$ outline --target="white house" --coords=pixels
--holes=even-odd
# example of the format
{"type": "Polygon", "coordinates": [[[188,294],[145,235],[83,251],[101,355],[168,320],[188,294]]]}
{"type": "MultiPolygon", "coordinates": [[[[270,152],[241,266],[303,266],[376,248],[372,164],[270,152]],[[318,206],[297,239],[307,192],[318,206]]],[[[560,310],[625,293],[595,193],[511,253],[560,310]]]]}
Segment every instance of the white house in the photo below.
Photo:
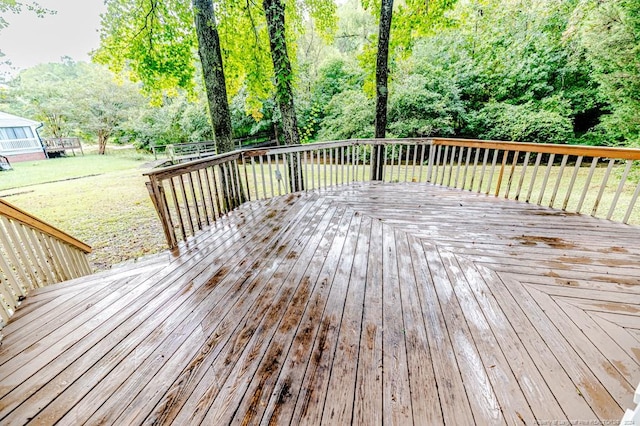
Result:
{"type": "Polygon", "coordinates": [[[41,123],[6,113],[0,111],[0,155],[7,157],[12,162],[46,159],[46,154],[36,130],[41,124],[41,123]]]}

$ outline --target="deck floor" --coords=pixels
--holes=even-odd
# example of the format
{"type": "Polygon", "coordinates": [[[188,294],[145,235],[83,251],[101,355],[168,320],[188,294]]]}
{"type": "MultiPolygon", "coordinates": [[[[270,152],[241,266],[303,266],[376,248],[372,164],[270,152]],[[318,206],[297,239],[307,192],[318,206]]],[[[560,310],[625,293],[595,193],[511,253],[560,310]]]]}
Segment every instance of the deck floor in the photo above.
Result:
{"type": "Polygon", "coordinates": [[[141,424],[162,423],[215,425],[232,423],[253,424],[526,424],[553,420],[592,421],[620,420],[625,408],[631,408],[634,388],[640,381],[640,228],[444,188],[411,184],[364,184],[246,204],[187,245],[177,257],[165,253],[142,262],[40,290],[26,301],[6,328],[0,351],[0,424],[141,424]]]}

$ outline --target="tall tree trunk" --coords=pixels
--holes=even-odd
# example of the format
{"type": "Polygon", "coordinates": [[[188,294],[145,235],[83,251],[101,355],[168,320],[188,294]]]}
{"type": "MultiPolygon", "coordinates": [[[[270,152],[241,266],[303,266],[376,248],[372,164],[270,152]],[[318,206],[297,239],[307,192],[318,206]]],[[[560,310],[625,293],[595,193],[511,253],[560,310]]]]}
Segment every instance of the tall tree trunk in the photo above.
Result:
{"type": "Polygon", "coordinates": [[[198,49],[202,67],[210,114],[213,126],[218,154],[234,150],[231,121],[227,95],[225,78],[219,38],[212,0],[192,0],[194,11],[194,19],[198,41],[199,49],[198,49]]]}
{"type": "MultiPolygon", "coordinates": [[[[375,138],[385,138],[386,134],[387,118],[388,86],[387,88],[388,72],[388,62],[389,44],[393,7],[393,0],[382,0],[379,26],[378,47],[376,69],[376,105],[375,128],[375,138]]],[[[372,180],[382,180],[384,167],[383,150],[383,146],[374,146],[371,158],[371,176],[372,180]]]]}
{"type": "MultiPolygon", "coordinates": [[[[285,29],[285,7],[281,0],[262,0],[267,22],[272,60],[274,67],[276,98],[281,114],[284,140],[286,145],[292,145],[300,143],[292,89],[291,85],[292,77],[292,72],[286,46],[285,29]]],[[[303,190],[303,183],[299,165],[300,161],[299,154],[295,154],[290,157],[289,167],[290,187],[292,192],[303,190]]]]}
{"type": "MultiPolygon", "coordinates": [[[[233,141],[232,128],[226,88],[223,64],[223,59],[221,54],[220,43],[212,0],[192,0],[194,11],[194,19],[198,41],[198,50],[201,61],[210,114],[218,153],[230,152],[235,149],[233,141]]],[[[234,192],[229,189],[233,181],[233,171],[231,167],[225,167],[220,165],[220,174],[221,184],[224,193],[223,198],[229,209],[233,209],[245,201],[245,194],[240,192],[233,196],[234,192]]]]}

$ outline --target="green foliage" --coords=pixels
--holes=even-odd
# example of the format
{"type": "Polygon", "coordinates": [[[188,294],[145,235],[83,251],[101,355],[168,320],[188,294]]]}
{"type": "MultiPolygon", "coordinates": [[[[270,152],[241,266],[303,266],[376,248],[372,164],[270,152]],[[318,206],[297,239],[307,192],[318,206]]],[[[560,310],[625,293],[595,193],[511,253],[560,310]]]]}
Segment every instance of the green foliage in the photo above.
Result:
{"type": "Polygon", "coordinates": [[[536,109],[533,103],[514,105],[504,102],[488,103],[484,108],[477,112],[472,114],[469,120],[469,129],[481,139],[517,141],[543,143],[567,143],[572,137],[573,133],[571,120],[557,112],[536,109]]]}
{"type": "Polygon", "coordinates": [[[460,99],[457,88],[453,85],[438,81],[429,80],[428,78],[417,73],[397,81],[391,88],[391,96],[389,102],[389,129],[392,135],[396,137],[453,136],[456,132],[456,126],[464,112],[464,107],[460,99]]]}
{"type": "Polygon", "coordinates": [[[366,96],[362,91],[356,90],[347,90],[334,96],[325,109],[325,116],[318,134],[319,140],[338,140],[354,138],[369,138],[373,137],[374,130],[373,125],[375,113],[374,101],[366,96]]]}
{"type": "Polygon", "coordinates": [[[117,81],[114,75],[106,69],[97,65],[69,61],[62,64],[43,64],[21,72],[15,79],[9,82],[8,99],[14,111],[43,122],[44,127],[42,132],[44,136],[62,137],[67,136],[80,136],[90,140],[106,140],[123,128],[132,111],[145,104],[144,98],[139,95],[137,86],[125,80],[117,81]]]}
{"type": "Polygon", "coordinates": [[[196,44],[192,17],[188,2],[173,0],[161,2],[157,0],[108,0],[107,11],[102,17],[101,44],[93,59],[99,63],[108,64],[116,73],[127,72],[130,79],[134,81],[141,81],[145,90],[158,96],[163,93],[177,94],[176,89],[181,88],[189,90],[194,88],[193,77],[195,71],[194,58],[196,44]]]}
{"type": "Polygon", "coordinates": [[[603,117],[602,122],[597,131],[602,133],[609,144],[631,144],[640,147],[640,3],[633,0],[621,0],[602,2],[591,0],[583,0],[575,10],[572,23],[568,36],[573,36],[584,50],[587,59],[592,67],[592,79],[599,84],[599,95],[610,105],[609,114],[603,117]]]}
{"type": "Polygon", "coordinates": [[[153,146],[163,146],[168,144],[213,140],[213,132],[207,112],[205,103],[201,101],[194,103],[189,101],[186,96],[183,94],[175,98],[166,98],[162,105],[154,108],[147,108],[140,110],[139,115],[128,122],[125,130],[119,138],[123,141],[133,141],[137,148],[146,150],[153,146]]]}

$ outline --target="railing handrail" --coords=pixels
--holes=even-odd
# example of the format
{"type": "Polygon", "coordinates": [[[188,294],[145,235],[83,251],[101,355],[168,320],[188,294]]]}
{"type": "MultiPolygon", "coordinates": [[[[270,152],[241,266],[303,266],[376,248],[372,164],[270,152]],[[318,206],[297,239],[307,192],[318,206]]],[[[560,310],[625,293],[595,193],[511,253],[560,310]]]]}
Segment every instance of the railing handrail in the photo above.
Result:
{"type": "Polygon", "coordinates": [[[259,148],[250,148],[238,149],[227,153],[219,154],[179,164],[157,169],[143,174],[147,176],[155,175],[163,178],[176,175],[168,172],[205,164],[216,165],[233,156],[241,156],[250,157],[264,155],[294,153],[326,148],[335,148],[360,145],[385,145],[399,143],[409,145],[414,144],[451,145],[477,148],[500,149],[514,151],[533,151],[542,153],[563,155],[564,154],[588,157],[616,158],[627,160],[640,160],[640,149],[634,148],[556,144],[550,144],[510,141],[482,140],[476,139],[442,138],[402,138],[368,139],[359,139],[328,141],[305,144],[259,148]]]}
{"type": "Polygon", "coordinates": [[[589,157],[614,158],[628,160],[640,160],[640,149],[619,147],[594,146],[559,144],[550,144],[510,141],[479,140],[473,139],[441,138],[429,138],[433,145],[439,145],[460,146],[475,148],[499,149],[513,151],[533,151],[547,154],[570,155],[589,157]]]}
{"type": "Polygon", "coordinates": [[[2,199],[0,199],[0,215],[4,215],[6,217],[17,221],[33,228],[39,231],[58,239],[86,253],[91,253],[92,249],[90,246],[85,243],[49,224],[9,203],[2,199]]]}

